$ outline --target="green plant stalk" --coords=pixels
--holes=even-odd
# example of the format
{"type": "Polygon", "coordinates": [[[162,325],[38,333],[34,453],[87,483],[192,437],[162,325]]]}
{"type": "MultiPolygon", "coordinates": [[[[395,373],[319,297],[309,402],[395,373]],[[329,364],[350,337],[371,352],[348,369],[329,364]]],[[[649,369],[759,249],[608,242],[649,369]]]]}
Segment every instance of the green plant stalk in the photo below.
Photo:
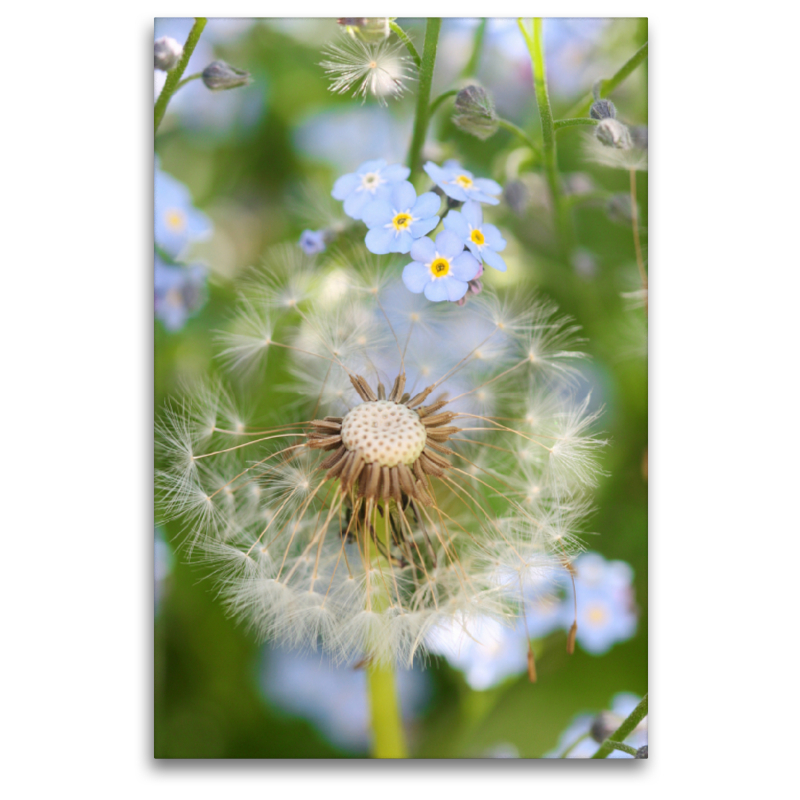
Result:
{"type": "Polygon", "coordinates": [[[554,121],[554,129],[557,131],[565,128],[577,126],[596,126],[599,121],[589,117],[582,117],[578,118],[568,118],[554,121]]]}
{"type": "Polygon", "coordinates": [[[157,131],[166,111],[170,99],[177,89],[193,52],[207,21],[206,18],[197,17],[184,45],[183,54],[177,66],[167,73],[167,79],[154,107],[154,136],[157,131]]]}
{"type": "Polygon", "coordinates": [[[614,743],[620,743],[631,734],[636,727],[648,714],[648,696],[646,693],[642,700],[626,719],[623,722],[616,731],[603,742],[597,751],[592,757],[594,759],[604,759],[611,753],[614,748],[614,743]]]}
{"type": "Polygon", "coordinates": [[[476,30],[474,41],[472,54],[469,60],[461,74],[462,78],[474,77],[476,75],[478,66],[480,61],[481,52],[487,24],[487,18],[482,18],[476,30]]]}
{"type": "Polygon", "coordinates": [[[413,43],[407,33],[395,22],[391,21],[389,24],[390,29],[400,38],[408,50],[417,69],[420,70],[421,66],[421,58],[413,43]]]}
{"type": "Polygon", "coordinates": [[[433,74],[441,22],[440,18],[428,18],[419,77],[419,87],[413,135],[408,157],[407,164],[411,171],[410,180],[420,167],[422,149],[425,140],[430,113],[430,98],[433,74]]]}
{"type": "Polygon", "coordinates": [[[445,100],[458,94],[458,90],[448,90],[439,95],[430,105],[429,116],[433,116],[435,112],[442,104],[445,100]]]}
{"type": "Polygon", "coordinates": [[[568,260],[571,250],[572,237],[571,220],[569,213],[563,204],[563,197],[558,172],[554,121],[547,88],[541,18],[533,18],[533,35],[531,37],[520,18],[518,24],[527,44],[531,57],[535,95],[542,127],[542,158],[546,177],[552,200],[555,223],[562,255],[568,260]]]}
{"type": "Polygon", "coordinates": [[[176,91],[183,87],[185,85],[194,80],[202,78],[202,72],[198,73],[195,73],[181,80],[176,87],[176,91]]]}
{"type": "Polygon", "coordinates": [[[629,745],[619,742],[608,740],[608,742],[611,746],[613,750],[617,750],[625,753],[634,757],[636,757],[637,753],[637,749],[629,745]]]}
{"type": "MultiPolygon", "coordinates": [[[[646,59],[648,52],[648,43],[646,42],[610,79],[603,79],[598,82],[598,94],[600,98],[606,97],[618,86],[646,59]]],[[[588,113],[595,99],[593,92],[589,92],[567,112],[566,117],[582,117],[588,113]]]]}
{"type": "Polygon", "coordinates": [[[518,137],[537,155],[541,155],[541,147],[529,137],[525,131],[513,123],[503,118],[498,118],[497,121],[500,127],[514,134],[518,137]]]}
{"type": "MultiPolygon", "coordinates": [[[[374,663],[370,661],[367,667],[368,689],[373,731],[373,754],[376,759],[398,759],[407,758],[407,753],[393,667],[389,664],[374,663]]],[[[391,503],[387,501],[384,506],[383,531],[379,534],[387,554],[390,548],[391,538],[389,516],[391,503]]],[[[388,598],[383,597],[376,602],[377,610],[382,611],[381,605],[388,603],[388,598]]],[[[390,568],[383,556],[378,555],[376,559],[385,561],[381,565],[385,572],[390,568]]]]}

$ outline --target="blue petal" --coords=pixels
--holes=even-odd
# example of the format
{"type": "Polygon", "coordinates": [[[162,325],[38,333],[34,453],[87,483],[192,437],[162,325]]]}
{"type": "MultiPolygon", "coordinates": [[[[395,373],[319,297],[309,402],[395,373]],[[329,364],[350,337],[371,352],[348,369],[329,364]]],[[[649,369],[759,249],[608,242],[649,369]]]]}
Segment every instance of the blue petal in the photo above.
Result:
{"type": "Polygon", "coordinates": [[[391,251],[403,254],[409,253],[414,242],[414,238],[409,230],[401,230],[396,236],[391,251]]]}
{"type": "Polygon", "coordinates": [[[397,164],[392,164],[381,171],[381,176],[383,180],[390,184],[392,184],[407,179],[410,173],[410,168],[397,164]]]}
{"type": "Polygon", "coordinates": [[[362,219],[364,208],[373,202],[374,198],[373,194],[367,191],[354,191],[344,200],[344,210],[347,215],[356,220],[362,219]]]}
{"type": "Polygon", "coordinates": [[[502,188],[498,183],[491,179],[479,178],[474,181],[474,182],[478,189],[490,195],[498,195],[502,193],[502,188]]]}
{"type": "Polygon", "coordinates": [[[377,159],[375,160],[371,160],[364,162],[358,167],[357,172],[359,175],[363,175],[367,173],[380,171],[387,163],[385,159],[377,159]]]}
{"type": "Polygon", "coordinates": [[[484,262],[498,271],[505,272],[507,267],[502,257],[492,250],[484,248],[482,255],[484,262]]]}
{"type": "Polygon", "coordinates": [[[440,302],[448,299],[448,292],[446,286],[447,278],[440,278],[442,279],[432,280],[424,286],[424,291],[425,297],[429,300],[435,302],[440,302]]]}
{"type": "Polygon", "coordinates": [[[392,209],[390,204],[387,200],[381,199],[369,203],[364,209],[362,213],[362,218],[368,228],[372,228],[385,225],[391,222],[392,218],[392,209]]]}
{"type": "Polygon", "coordinates": [[[468,191],[469,199],[482,203],[493,205],[497,205],[500,201],[496,198],[488,195],[477,189],[471,189],[468,191]]]}
{"type": "Polygon", "coordinates": [[[391,252],[397,252],[392,249],[394,242],[394,232],[393,228],[377,227],[369,230],[366,235],[365,242],[367,249],[374,254],[387,254],[391,252]]]}
{"type": "Polygon", "coordinates": [[[412,293],[421,293],[424,289],[426,284],[430,282],[432,276],[429,270],[422,264],[416,261],[413,261],[405,266],[402,274],[402,278],[405,285],[412,293]]]}
{"type": "Polygon", "coordinates": [[[453,176],[463,174],[471,178],[473,174],[464,170],[458,161],[454,159],[450,159],[445,162],[443,166],[445,170],[453,174],[453,176]]]}
{"type": "Polygon", "coordinates": [[[188,210],[187,229],[187,235],[190,240],[202,240],[208,238],[212,233],[213,229],[213,225],[209,217],[201,211],[190,207],[188,210]]]}
{"type": "Polygon", "coordinates": [[[466,241],[466,246],[469,250],[475,257],[477,259],[481,260],[482,258],[481,248],[478,247],[475,243],[470,240],[466,241]]]}
{"type": "Polygon", "coordinates": [[[416,262],[428,263],[432,262],[435,257],[436,251],[436,247],[430,238],[425,237],[416,240],[413,244],[411,250],[411,256],[416,262]]]}
{"type": "Polygon", "coordinates": [[[439,219],[438,215],[425,219],[419,220],[411,224],[409,227],[411,234],[415,239],[425,235],[433,230],[438,225],[439,219]]]}
{"type": "Polygon", "coordinates": [[[360,179],[358,175],[351,173],[338,178],[334,184],[331,194],[334,199],[340,200],[344,200],[351,192],[355,190],[360,183],[360,179]]]}
{"type": "Polygon", "coordinates": [[[481,228],[483,221],[483,215],[481,205],[473,201],[467,201],[462,208],[462,212],[466,221],[474,228],[481,228]]]}
{"type": "Polygon", "coordinates": [[[491,249],[495,251],[501,251],[506,248],[507,243],[496,226],[487,223],[482,230],[485,240],[485,244],[491,249]]]}
{"type": "Polygon", "coordinates": [[[480,269],[480,261],[468,252],[463,252],[452,260],[450,264],[451,274],[456,278],[463,281],[468,281],[474,279],[477,275],[480,269]]]}
{"type": "Polygon", "coordinates": [[[468,200],[469,198],[462,186],[452,183],[444,183],[440,185],[446,195],[456,200],[463,202],[468,200]]]}
{"type": "Polygon", "coordinates": [[[425,219],[436,215],[439,210],[441,203],[441,198],[436,194],[432,192],[426,192],[418,197],[412,208],[412,215],[419,219],[425,219]]]}
{"type": "Polygon", "coordinates": [[[435,183],[439,183],[448,178],[448,176],[443,169],[430,160],[424,165],[423,169],[435,183]]]}
{"type": "Polygon", "coordinates": [[[416,200],[416,193],[412,184],[406,180],[392,186],[391,195],[391,202],[393,210],[402,211],[410,210],[416,200]]]}
{"type": "Polygon", "coordinates": [[[459,211],[451,210],[445,218],[444,223],[445,229],[453,232],[464,242],[469,243],[469,228],[463,216],[459,211]]]}
{"type": "Polygon", "coordinates": [[[437,235],[436,240],[436,249],[438,253],[446,258],[451,259],[464,251],[464,240],[451,230],[444,230],[437,235]]]}

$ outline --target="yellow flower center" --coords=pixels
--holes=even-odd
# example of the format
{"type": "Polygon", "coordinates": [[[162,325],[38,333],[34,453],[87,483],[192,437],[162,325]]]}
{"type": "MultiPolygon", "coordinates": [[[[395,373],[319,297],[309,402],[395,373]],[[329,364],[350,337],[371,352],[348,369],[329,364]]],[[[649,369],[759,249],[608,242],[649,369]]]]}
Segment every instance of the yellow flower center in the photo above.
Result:
{"type": "Polygon", "coordinates": [[[600,606],[594,606],[589,609],[587,616],[589,623],[593,625],[602,625],[606,619],[606,612],[604,608],[600,606]]]}
{"type": "Polygon", "coordinates": [[[467,176],[462,174],[462,175],[457,176],[454,180],[458,185],[465,189],[472,187],[473,181],[467,176]]]}
{"type": "Polygon", "coordinates": [[[485,238],[480,229],[473,229],[470,237],[472,242],[479,246],[483,245],[485,242],[485,238]]]}
{"type": "Polygon", "coordinates": [[[179,209],[169,209],[165,216],[168,227],[177,232],[181,232],[186,226],[186,215],[179,209]]]}
{"type": "Polygon", "coordinates": [[[179,307],[183,305],[183,297],[179,289],[173,288],[167,292],[165,296],[165,300],[168,305],[172,307],[179,307]]]}
{"type": "Polygon", "coordinates": [[[440,278],[445,276],[449,273],[450,269],[449,261],[444,258],[440,257],[431,262],[430,269],[434,277],[440,278]]]}
{"type": "Polygon", "coordinates": [[[393,218],[392,223],[396,230],[399,231],[407,229],[411,223],[412,219],[411,215],[407,213],[399,213],[393,218]]]}

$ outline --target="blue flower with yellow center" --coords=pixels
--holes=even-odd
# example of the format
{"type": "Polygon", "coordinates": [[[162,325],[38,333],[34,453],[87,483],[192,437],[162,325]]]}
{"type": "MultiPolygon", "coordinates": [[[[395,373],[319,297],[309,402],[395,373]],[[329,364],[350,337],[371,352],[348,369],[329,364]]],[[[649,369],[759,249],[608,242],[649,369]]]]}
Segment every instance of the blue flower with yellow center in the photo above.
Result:
{"type": "Polygon", "coordinates": [[[498,255],[498,251],[504,250],[507,243],[496,226],[483,222],[483,213],[479,203],[472,201],[464,203],[461,211],[451,210],[444,220],[444,227],[457,235],[477,259],[502,272],[506,271],[507,267],[502,257],[498,255]]]}
{"type": "Polygon", "coordinates": [[[154,239],[159,248],[172,258],[179,258],[191,242],[203,240],[211,235],[213,227],[209,217],[193,206],[190,192],[186,186],[168,174],[156,168],[154,176],[154,239]]]}
{"type": "Polygon", "coordinates": [[[480,262],[464,249],[463,241],[452,231],[444,230],[437,235],[435,243],[427,237],[417,240],[411,248],[411,257],[415,260],[405,266],[402,277],[405,285],[413,293],[424,293],[427,299],[434,302],[448,300],[454,302],[460,300],[467,292],[469,286],[468,282],[476,277],[481,267],[480,262]]]}
{"type": "Polygon", "coordinates": [[[429,176],[444,192],[449,197],[460,202],[473,201],[494,205],[498,204],[499,200],[494,195],[502,194],[502,187],[496,182],[490,179],[480,178],[475,178],[474,174],[464,169],[456,160],[449,160],[441,167],[430,161],[424,165],[424,169],[429,176]]]}
{"type": "Polygon", "coordinates": [[[160,319],[168,331],[176,331],[183,327],[189,316],[204,304],[206,296],[205,288],[207,273],[204,267],[198,264],[186,266],[169,264],[156,254],[154,268],[154,309],[156,318],[160,319]]]}
{"type": "Polygon", "coordinates": [[[334,199],[344,201],[344,210],[347,215],[356,220],[360,220],[367,205],[378,199],[386,199],[390,193],[391,187],[407,178],[410,173],[409,168],[396,164],[388,165],[384,159],[366,161],[353,173],[347,174],[336,180],[331,194],[334,199]]]}
{"type": "Polygon", "coordinates": [[[368,250],[375,254],[400,253],[408,253],[416,240],[433,230],[439,222],[438,212],[441,202],[439,196],[431,192],[417,196],[414,188],[410,182],[402,181],[392,187],[387,198],[375,200],[363,210],[363,220],[369,228],[365,241],[368,250]]]}
{"type": "Polygon", "coordinates": [[[299,247],[308,255],[313,255],[324,252],[327,246],[325,234],[324,230],[315,231],[307,229],[302,232],[299,241],[299,247]]]}

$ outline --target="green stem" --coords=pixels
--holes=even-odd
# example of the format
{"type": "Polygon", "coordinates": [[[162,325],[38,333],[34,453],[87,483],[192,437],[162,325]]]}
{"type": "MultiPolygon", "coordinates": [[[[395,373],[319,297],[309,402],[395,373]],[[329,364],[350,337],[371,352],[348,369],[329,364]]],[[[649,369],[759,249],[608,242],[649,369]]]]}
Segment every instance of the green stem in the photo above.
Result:
{"type": "Polygon", "coordinates": [[[572,118],[557,120],[554,123],[554,129],[558,130],[570,127],[579,126],[596,126],[599,121],[589,117],[581,117],[579,118],[572,118]]]}
{"type": "Polygon", "coordinates": [[[637,706],[612,735],[605,740],[597,751],[592,757],[594,759],[604,759],[613,749],[613,745],[609,742],[623,742],[626,737],[630,735],[642,719],[646,717],[648,713],[648,696],[646,693],[642,700],[637,706]]]}
{"type": "Polygon", "coordinates": [[[389,24],[390,29],[398,36],[405,45],[408,50],[417,69],[420,70],[421,66],[421,59],[418,52],[410,38],[404,30],[392,20],[389,24]]]}
{"type": "Polygon", "coordinates": [[[154,107],[154,134],[156,133],[163,118],[170,99],[178,88],[181,79],[206,23],[206,18],[197,17],[183,48],[183,54],[177,66],[167,74],[167,79],[154,107]]]}
{"type": "Polygon", "coordinates": [[[442,103],[450,97],[454,96],[458,94],[458,90],[449,90],[442,93],[431,103],[429,113],[429,117],[432,116],[442,103]]]}
{"type": "Polygon", "coordinates": [[[502,118],[498,118],[498,123],[500,127],[513,133],[521,139],[535,154],[540,155],[541,153],[541,149],[539,145],[531,139],[525,131],[513,123],[502,118]]]}
{"type": "Polygon", "coordinates": [[[176,87],[176,91],[188,83],[192,81],[197,79],[202,78],[202,72],[198,73],[195,73],[181,80],[176,87]]]}
{"type": "Polygon", "coordinates": [[[424,144],[430,113],[430,96],[439,34],[441,26],[441,18],[428,18],[419,77],[419,88],[413,136],[406,165],[411,169],[411,179],[420,166],[422,149],[424,144]]]}
{"type": "Polygon", "coordinates": [[[628,754],[636,758],[637,753],[637,749],[623,743],[614,741],[608,740],[608,744],[610,744],[613,750],[617,750],[628,754]]]}
{"type": "Polygon", "coordinates": [[[535,94],[542,127],[543,151],[543,163],[546,177],[552,200],[556,227],[563,256],[568,260],[570,254],[572,237],[571,222],[568,212],[563,206],[561,186],[558,174],[556,145],[554,121],[547,88],[541,18],[533,18],[533,34],[531,37],[520,18],[518,24],[527,44],[531,57],[535,94]]]}
{"type": "MultiPolygon", "coordinates": [[[[598,97],[606,97],[620,84],[646,59],[648,52],[648,43],[646,42],[610,79],[602,79],[597,83],[598,97]]],[[[566,117],[578,117],[585,116],[588,112],[595,99],[593,92],[589,92],[567,112],[566,117]]]]}
{"type": "Polygon", "coordinates": [[[577,746],[579,744],[590,736],[590,732],[586,732],[580,736],[562,751],[563,752],[557,757],[564,760],[577,746]]]}
{"type": "Polygon", "coordinates": [[[461,74],[461,78],[468,78],[476,75],[478,66],[480,60],[481,52],[487,24],[487,18],[482,18],[476,30],[472,54],[469,60],[461,74]]]}
{"type": "MultiPolygon", "coordinates": [[[[374,741],[373,754],[375,758],[407,758],[407,754],[394,672],[392,665],[370,661],[367,670],[368,686],[374,741]]],[[[390,501],[384,504],[383,531],[379,534],[387,554],[391,545],[390,519],[390,501]]],[[[383,556],[378,555],[376,559],[384,561],[380,566],[386,571],[391,568],[383,556]]],[[[383,597],[375,604],[379,606],[388,604],[388,598],[383,597]]],[[[385,610],[379,607],[379,611],[385,610]]]]}

